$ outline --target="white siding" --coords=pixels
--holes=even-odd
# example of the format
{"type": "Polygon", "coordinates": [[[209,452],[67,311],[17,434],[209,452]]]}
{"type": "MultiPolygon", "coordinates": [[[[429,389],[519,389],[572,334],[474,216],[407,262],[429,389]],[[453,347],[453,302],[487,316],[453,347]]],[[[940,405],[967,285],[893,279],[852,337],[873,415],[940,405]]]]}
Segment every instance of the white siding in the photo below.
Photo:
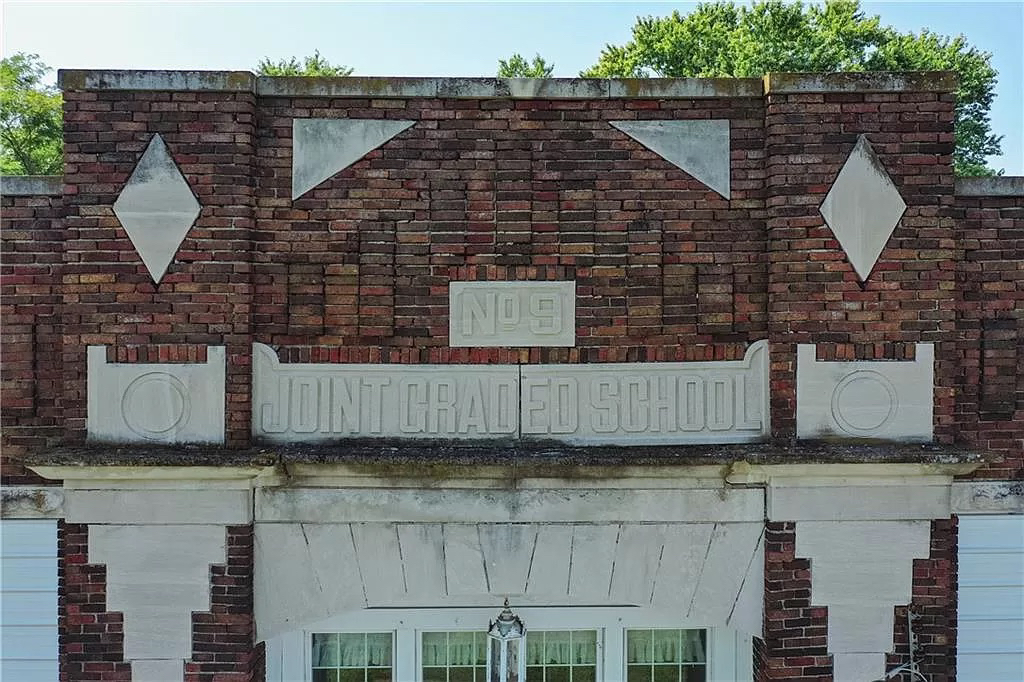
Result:
{"type": "Polygon", "coordinates": [[[52,682],[58,678],[57,645],[57,537],[56,522],[52,520],[0,520],[0,545],[2,549],[2,583],[0,593],[0,679],[24,682],[52,682]]]}
{"type": "Polygon", "coordinates": [[[1024,679],[1024,516],[965,516],[959,518],[958,681],[963,682],[1019,682],[1024,679]]]}

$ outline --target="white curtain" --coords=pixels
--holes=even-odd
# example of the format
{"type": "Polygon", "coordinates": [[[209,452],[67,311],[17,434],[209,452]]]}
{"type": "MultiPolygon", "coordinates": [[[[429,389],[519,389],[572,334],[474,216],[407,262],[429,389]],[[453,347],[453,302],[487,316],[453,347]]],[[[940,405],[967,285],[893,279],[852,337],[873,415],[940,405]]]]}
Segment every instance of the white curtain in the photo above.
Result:
{"type": "Polygon", "coordinates": [[[548,665],[575,665],[596,663],[596,632],[556,632],[546,631],[527,634],[526,649],[526,662],[527,666],[548,665]]]}
{"type": "Polygon", "coordinates": [[[392,666],[392,635],[388,633],[345,633],[343,634],[313,634],[312,667],[341,667],[392,666]]]}

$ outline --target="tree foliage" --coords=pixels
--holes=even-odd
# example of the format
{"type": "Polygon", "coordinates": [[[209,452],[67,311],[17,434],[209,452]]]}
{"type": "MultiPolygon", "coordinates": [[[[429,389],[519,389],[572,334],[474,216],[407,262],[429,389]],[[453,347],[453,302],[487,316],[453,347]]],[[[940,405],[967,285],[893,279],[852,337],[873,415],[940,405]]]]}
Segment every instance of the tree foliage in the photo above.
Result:
{"type": "Polygon", "coordinates": [[[44,83],[43,78],[51,70],[33,54],[18,53],[0,61],[0,172],[13,175],[35,175],[60,174],[63,168],[62,131],[62,98],[55,86],[44,83]]]}
{"type": "Polygon", "coordinates": [[[991,55],[970,46],[962,36],[951,38],[926,31],[905,34],[882,25],[879,16],[864,16],[858,0],[827,0],[822,6],[767,0],[740,7],[728,0],[701,4],[686,16],[675,12],[665,17],[638,17],[632,31],[632,40],[621,46],[607,45],[596,64],[580,74],[587,77],[759,77],[769,72],[809,72],[943,70],[955,71],[959,79],[955,117],[955,140],[954,164],[958,175],[991,175],[996,173],[985,165],[985,157],[1000,153],[1000,138],[992,133],[989,117],[997,74],[990,64],[991,55]]]}
{"type": "Polygon", "coordinates": [[[272,61],[268,57],[261,60],[257,66],[257,73],[266,76],[298,76],[321,77],[345,77],[352,74],[353,68],[342,65],[334,65],[321,56],[318,50],[312,55],[304,57],[301,62],[294,57],[272,61]]]}
{"type": "Polygon", "coordinates": [[[531,61],[527,61],[521,54],[515,53],[507,59],[499,59],[497,76],[503,78],[550,78],[554,68],[554,64],[549,64],[537,53],[531,61]]]}

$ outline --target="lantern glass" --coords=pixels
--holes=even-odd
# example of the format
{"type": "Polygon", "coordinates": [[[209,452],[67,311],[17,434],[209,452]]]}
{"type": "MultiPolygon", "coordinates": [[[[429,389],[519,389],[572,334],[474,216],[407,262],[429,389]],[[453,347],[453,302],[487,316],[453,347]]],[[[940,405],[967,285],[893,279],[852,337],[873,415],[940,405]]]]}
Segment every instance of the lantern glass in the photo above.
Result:
{"type": "Polygon", "coordinates": [[[526,629],[522,620],[511,611],[506,599],[504,608],[496,620],[490,623],[488,633],[487,682],[525,682],[525,639],[526,629]]]}

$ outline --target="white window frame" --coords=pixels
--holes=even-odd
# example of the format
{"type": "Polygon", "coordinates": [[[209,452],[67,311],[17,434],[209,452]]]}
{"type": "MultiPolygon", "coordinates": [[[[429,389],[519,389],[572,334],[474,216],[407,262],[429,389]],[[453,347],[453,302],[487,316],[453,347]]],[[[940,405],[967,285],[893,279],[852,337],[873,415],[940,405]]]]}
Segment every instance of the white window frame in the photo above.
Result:
{"type": "MultiPolygon", "coordinates": [[[[421,632],[437,631],[484,630],[502,608],[499,604],[484,608],[459,608],[365,609],[333,617],[267,640],[267,682],[311,682],[312,633],[337,632],[394,632],[394,649],[393,674],[395,680],[421,680],[421,632]]],[[[683,620],[659,610],[633,607],[559,607],[517,606],[513,603],[512,608],[523,620],[528,630],[596,630],[598,634],[598,680],[613,682],[625,675],[625,630],[648,628],[707,629],[707,682],[733,682],[752,679],[752,660],[751,637],[725,628],[709,627],[704,623],[683,620]]]]}

